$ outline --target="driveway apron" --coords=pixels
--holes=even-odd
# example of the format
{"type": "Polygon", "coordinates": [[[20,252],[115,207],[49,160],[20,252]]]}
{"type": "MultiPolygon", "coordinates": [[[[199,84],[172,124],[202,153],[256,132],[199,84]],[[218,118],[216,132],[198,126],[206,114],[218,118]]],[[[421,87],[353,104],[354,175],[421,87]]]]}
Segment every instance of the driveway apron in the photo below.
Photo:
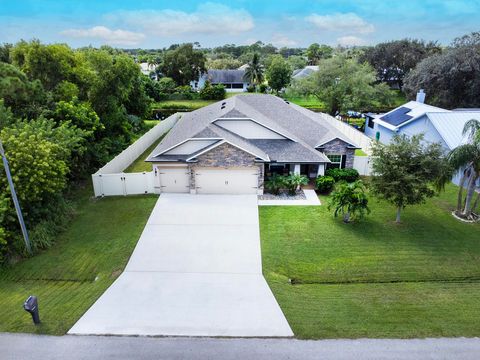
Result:
{"type": "Polygon", "coordinates": [[[175,336],[275,337],[288,337],[294,335],[262,274],[257,195],[210,195],[164,194],[158,200],[124,272],[70,330],[68,334],[175,336]]]}

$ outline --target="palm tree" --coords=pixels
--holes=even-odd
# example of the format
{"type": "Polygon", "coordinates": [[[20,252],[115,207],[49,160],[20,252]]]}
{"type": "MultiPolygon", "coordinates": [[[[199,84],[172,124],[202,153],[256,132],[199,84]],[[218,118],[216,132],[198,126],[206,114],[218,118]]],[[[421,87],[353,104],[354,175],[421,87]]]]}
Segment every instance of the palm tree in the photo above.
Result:
{"type": "Polygon", "coordinates": [[[291,174],[285,177],[284,180],[284,184],[287,188],[290,195],[295,195],[296,191],[301,188],[302,185],[307,185],[308,183],[308,179],[306,176],[298,174],[291,173],[291,174]]]}
{"type": "Polygon", "coordinates": [[[264,68],[260,61],[259,55],[256,53],[254,53],[252,59],[248,64],[248,66],[245,71],[244,78],[244,79],[252,84],[256,85],[260,83],[264,80],[264,68]]]}
{"type": "Polygon", "coordinates": [[[272,194],[277,195],[279,194],[281,188],[284,187],[285,183],[285,178],[282,176],[278,174],[274,173],[265,183],[265,188],[271,192],[272,194]]]}
{"type": "Polygon", "coordinates": [[[478,204],[479,193],[477,200],[473,201],[478,182],[480,178],[480,121],[472,119],[465,124],[463,131],[463,136],[468,136],[469,142],[454,149],[448,155],[448,159],[452,167],[457,171],[462,171],[462,177],[460,181],[456,214],[464,218],[473,220],[477,217],[472,212],[478,204]],[[465,187],[467,192],[463,201],[463,193],[465,187]]]}
{"type": "Polygon", "coordinates": [[[365,187],[361,180],[357,180],[357,181],[350,183],[343,181],[338,184],[334,192],[332,192],[328,209],[334,208],[334,216],[343,215],[343,221],[348,224],[352,218],[361,219],[366,213],[370,213],[370,210],[368,206],[368,200],[365,187]]]}

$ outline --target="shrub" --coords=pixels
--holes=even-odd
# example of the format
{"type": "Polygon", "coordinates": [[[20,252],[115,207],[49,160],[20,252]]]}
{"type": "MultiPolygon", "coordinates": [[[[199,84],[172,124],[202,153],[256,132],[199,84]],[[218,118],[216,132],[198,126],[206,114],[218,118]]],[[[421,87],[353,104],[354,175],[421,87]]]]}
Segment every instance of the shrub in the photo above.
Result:
{"type": "Polygon", "coordinates": [[[326,176],[330,176],[334,178],[336,182],[340,181],[353,182],[359,179],[359,174],[357,170],[350,168],[341,169],[337,168],[331,168],[333,169],[328,169],[325,174],[326,176]]]}
{"type": "Polygon", "coordinates": [[[212,86],[210,82],[208,81],[207,80],[204,87],[200,90],[199,95],[201,99],[206,100],[220,100],[224,99],[226,95],[226,91],[224,86],[220,84],[212,86]]]}
{"type": "Polygon", "coordinates": [[[247,87],[247,92],[251,93],[255,92],[256,89],[254,85],[251,85],[247,87]]]}
{"type": "Polygon", "coordinates": [[[262,83],[262,84],[259,85],[259,92],[262,93],[266,93],[267,91],[267,87],[268,89],[267,85],[262,83]]]}
{"type": "Polygon", "coordinates": [[[318,176],[316,180],[316,186],[318,191],[322,193],[326,193],[330,192],[333,188],[335,184],[335,180],[333,177],[329,176],[318,176]]]}
{"type": "Polygon", "coordinates": [[[273,194],[278,195],[280,191],[285,185],[285,177],[278,174],[273,174],[265,183],[265,188],[271,192],[273,194]]]}

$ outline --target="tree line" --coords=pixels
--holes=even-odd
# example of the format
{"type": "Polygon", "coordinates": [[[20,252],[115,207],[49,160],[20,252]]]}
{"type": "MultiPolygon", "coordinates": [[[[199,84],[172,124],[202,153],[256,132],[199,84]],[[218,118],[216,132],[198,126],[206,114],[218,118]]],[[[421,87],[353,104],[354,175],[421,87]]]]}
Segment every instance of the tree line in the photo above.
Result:
{"type": "MultiPolygon", "coordinates": [[[[72,209],[65,193],[133,142],[145,129],[143,118],[149,110],[151,101],[145,90],[145,77],[131,56],[111,47],[74,49],[64,44],[45,45],[36,40],[31,42],[21,41],[13,46],[7,45],[0,47],[0,134],[11,169],[12,175],[33,245],[35,250],[47,247],[52,243],[55,236],[65,225],[72,213],[72,209]]],[[[5,176],[0,176],[0,263],[24,253],[19,227],[5,176]]],[[[0,174],[4,173],[3,165],[0,165],[0,174]]]]}

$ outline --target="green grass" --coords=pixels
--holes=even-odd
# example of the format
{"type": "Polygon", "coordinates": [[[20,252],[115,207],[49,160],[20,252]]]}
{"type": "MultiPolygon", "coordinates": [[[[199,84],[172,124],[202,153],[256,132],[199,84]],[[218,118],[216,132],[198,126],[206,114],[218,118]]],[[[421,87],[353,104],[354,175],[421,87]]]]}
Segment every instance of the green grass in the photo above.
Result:
{"type": "Polygon", "coordinates": [[[156,102],[152,104],[152,109],[175,109],[191,111],[198,109],[216,102],[215,100],[168,100],[166,101],[156,102]]]}
{"type": "Polygon", "coordinates": [[[357,156],[368,156],[364,151],[360,149],[356,149],[354,155],[357,156]]]}
{"type": "Polygon", "coordinates": [[[64,334],[111,284],[124,268],[158,196],[142,196],[114,197],[99,199],[91,199],[93,190],[89,187],[78,191],[77,196],[78,208],[76,216],[65,233],[59,236],[57,242],[52,248],[0,271],[0,332],[32,332],[59,335],[64,334]],[[33,325],[29,314],[22,309],[23,301],[30,295],[36,295],[39,300],[40,315],[42,323],[38,326],[33,325]]]}
{"type": "Polygon", "coordinates": [[[164,134],[148,148],[131,164],[123,171],[126,173],[143,172],[147,172],[152,171],[152,164],[147,162],[145,162],[145,160],[148,156],[163,139],[167,134],[168,132],[164,134]]]}
{"type": "Polygon", "coordinates": [[[313,96],[301,96],[303,97],[295,96],[296,97],[290,96],[286,96],[285,99],[297,105],[310,109],[312,109],[324,111],[324,107],[325,109],[324,103],[320,101],[317,97],[313,96]]]}
{"type": "Polygon", "coordinates": [[[454,219],[450,214],[455,202],[456,188],[452,185],[438,198],[432,199],[423,205],[408,207],[403,214],[402,224],[398,225],[393,222],[395,214],[394,208],[386,203],[371,199],[372,213],[362,222],[347,225],[334,218],[326,206],[314,207],[260,207],[260,219],[264,273],[296,336],[303,338],[413,337],[440,336],[480,336],[480,224],[465,224],[454,219]],[[294,285],[289,284],[289,279],[293,279],[294,285]]]}

